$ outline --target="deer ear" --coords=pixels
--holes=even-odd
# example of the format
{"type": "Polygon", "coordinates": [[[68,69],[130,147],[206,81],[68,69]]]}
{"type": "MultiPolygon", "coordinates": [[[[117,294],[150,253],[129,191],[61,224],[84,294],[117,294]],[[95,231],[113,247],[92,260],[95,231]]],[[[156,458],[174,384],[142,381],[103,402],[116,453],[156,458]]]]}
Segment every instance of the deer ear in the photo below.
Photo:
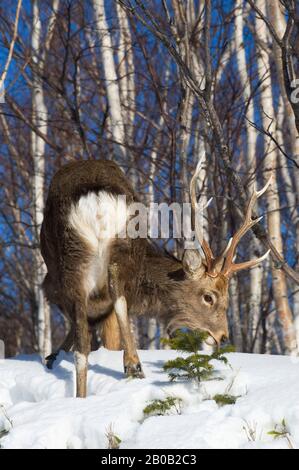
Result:
{"type": "Polygon", "coordinates": [[[202,276],[205,271],[205,266],[203,265],[203,261],[201,256],[197,249],[186,249],[183,256],[182,262],[184,271],[189,274],[191,275],[195,275],[196,274],[202,276]]]}

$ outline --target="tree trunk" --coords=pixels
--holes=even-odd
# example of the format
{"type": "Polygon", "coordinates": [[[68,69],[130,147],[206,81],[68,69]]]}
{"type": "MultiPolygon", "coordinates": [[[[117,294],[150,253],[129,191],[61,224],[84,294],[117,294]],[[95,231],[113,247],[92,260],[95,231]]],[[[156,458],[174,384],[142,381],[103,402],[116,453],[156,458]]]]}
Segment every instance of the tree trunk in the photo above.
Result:
{"type": "MultiPolygon", "coordinates": [[[[281,53],[281,49],[274,40],[273,47],[274,57],[278,79],[281,95],[281,100],[279,108],[278,117],[280,120],[279,130],[282,131],[283,127],[283,119],[285,121],[288,131],[285,135],[281,131],[281,137],[279,141],[283,146],[284,141],[289,139],[289,146],[291,150],[291,155],[294,160],[299,162],[299,135],[297,131],[293,110],[288,98],[285,86],[281,53]]],[[[297,208],[298,206],[299,180],[292,166],[289,170],[289,161],[280,153],[279,163],[280,161],[281,175],[283,180],[290,211],[290,215],[295,227],[296,232],[295,239],[295,250],[299,254],[299,220],[297,208]]],[[[286,29],[286,23],[285,16],[282,14],[279,3],[275,0],[270,0],[266,3],[269,14],[269,18],[280,38],[282,39],[286,29]]],[[[297,342],[299,346],[299,290],[297,284],[293,285],[294,295],[293,304],[297,342]]],[[[298,272],[299,266],[299,260],[297,262],[296,269],[298,272]]]]}
{"type": "MultiPolygon", "coordinates": [[[[51,353],[51,337],[50,308],[42,290],[42,283],[46,274],[46,268],[38,248],[35,252],[35,268],[36,272],[35,287],[35,295],[37,307],[37,327],[38,349],[41,355],[44,357],[51,353]]],[[[43,219],[44,201],[45,160],[45,141],[32,130],[31,137],[31,143],[32,155],[34,163],[33,190],[33,206],[34,212],[33,216],[36,230],[35,237],[37,241],[39,238],[39,233],[43,219]]],[[[45,104],[42,83],[38,75],[34,72],[32,83],[32,120],[34,125],[45,134],[47,133],[47,108],[45,104]]],[[[32,37],[31,41],[34,63],[38,64],[40,60],[38,52],[41,47],[41,23],[40,19],[38,1],[33,0],[33,14],[32,37]]]]}
{"type": "Polygon", "coordinates": [[[231,279],[230,284],[230,304],[232,331],[232,336],[233,336],[232,340],[233,344],[237,351],[243,351],[243,345],[241,325],[240,321],[239,306],[238,284],[238,280],[236,276],[231,279]]]}
{"type": "Polygon", "coordinates": [[[119,35],[118,54],[118,68],[120,91],[122,110],[122,116],[124,124],[126,137],[129,144],[132,144],[134,124],[135,85],[135,73],[133,49],[132,38],[127,14],[117,1],[116,7],[120,31],[119,35]]]}
{"type": "Polygon", "coordinates": [[[93,6],[95,14],[97,26],[97,32],[102,48],[101,50],[108,103],[109,107],[109,114],[111,126],[111,131],[116,157],[121,161],[126,154],[124,143],[125,143],[125,136],[124,125],[122,115],[120,93],[113,52],[113,46],[105,11],[104,0],[93,0],[93,6]]]}
{"type": "MultiPolygon", "coordinates": [[[[247,67],[246,54],[243,39],[244,21],[243,0],[237,0],[235,12],[235,34],[234,39],[236,56],[240,81],[242,86],[244,103],[247,108],[246,132],[247,136],[247,156],[246,161],[248,171],[251,176],[249,188],[252,189],[256,181],[255,175],[256,159],[256,142],[257,134],[255,128],[249,123],[255,121],[254,114],[254,103],[251,94],[250,80],[247,71],[247,67]]],[[[249,326],[250,342],[255,338],[254,352],[260,352],[261,338],[256,330],[259,322],[261,307],[262,284],[263,268],[261,265],[251,269],[249,274],[250,278],[249,318],[249,326]]],[[[260,244],[254,236],[250,243],[249,258],[254,257],[256,252],[260,253],[260,244]]]]}
{"type": "MultiPolygon", "coordinates": [[[[283,252],[283,243],[280,229],[281,225],[280,208],[280,204],[277,183],[277,169],[278,163],[277,159],[278,153],[276,145],[271,139],[265,136],[264,143],[265,158],[264,161],[264,176],[266,181],[272,175],[273,180],[270,188],[266,194],[268,208],[268,229],[270,240],[281,255],[283,252]]],[[[280,269],[276,268],[274,261],[272,261],[271,269],[272,275],[273,292],[276,308],[281,324],[283,332],[285,349],[287,353],[295,353],[297,350],[296,339],[292,314],[288,301],[286,280],[284,272],[280,269]]],[[[269,54],[261,47],[258,56],[258,72],[262,85],[260,96],[262,111],[262,118],[263,128],[271,132],[276,136],[275,119],[275,113],[272,92],[272,82],[270,72],[269,54]]],[[[258,36],[263,44],[267,44],[268,40],[267,27],[262,19],[257,19],[256,27],[258,36]]],[[[266,4],[265,0],[257,0],[257,5],[266,15],[266,4]]]]}

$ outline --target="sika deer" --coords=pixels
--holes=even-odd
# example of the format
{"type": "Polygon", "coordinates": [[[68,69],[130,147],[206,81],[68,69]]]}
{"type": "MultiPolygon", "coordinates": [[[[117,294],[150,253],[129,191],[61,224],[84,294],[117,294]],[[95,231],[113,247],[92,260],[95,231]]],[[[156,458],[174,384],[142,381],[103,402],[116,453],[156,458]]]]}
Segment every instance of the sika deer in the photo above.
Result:
{"type": "MultiPolygon", "coordinates": [[[[129,324],[129,315],[140,315],[155,316],[166,325],[170,332],[182,327],[207,331],[217,344],[228,335],[226,312],[228,305],[228,290],[229,278],[234,272],[257,265],[266,257],[268,253],[260,258],[235,265],[233,261],[239,239],[259,220],[252,220],[252,208],[257,198],[265,192],[271,181],[259,192],[254,191],[250,199],[244,223],[231,240],[223,254],[215,259],[208,243],[201,239],[195,216],[198,209],[196,197],[196,181],[200,168],[199,164],[191,182],[192,223],[205,257],[201,257],[198,250],[185,250],[182,263],[153,246],[147,238],[121,238],[116,235],[126,227],[129,220],[122,207],[118,208],[118,231],[107,229],[102,223],[105,205],[116,210],[117,195],[126,195],[127,206],[138,199],[122,170],[114,162],[88,160],[69,163],[58,171],[51,182],[41,232],[41,251],[48,270],[44,283],[44,290],[49,301],[57,304],[70,321],[72,326],[62,348],[68,350],[74,345],[78,397],[86,397],[87,363],[90,347],[90,331],[94,325],[100,324],[109,329],[112,336],[119,327],[124,353],[124,369],[127,376],[144,377],[129,324]]],[[[109,223],[115,212],[111,210],[108,214],[109,223]]],[[[49,358],[49,367],[55,358],[55,354],[49,358]]]]}

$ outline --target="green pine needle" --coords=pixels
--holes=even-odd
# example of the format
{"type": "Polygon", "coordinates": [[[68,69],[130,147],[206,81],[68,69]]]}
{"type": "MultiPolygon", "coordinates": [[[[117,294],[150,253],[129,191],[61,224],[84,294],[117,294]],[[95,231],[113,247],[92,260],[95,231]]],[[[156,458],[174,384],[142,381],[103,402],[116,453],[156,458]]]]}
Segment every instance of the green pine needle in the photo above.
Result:
{"type": "Polygon", "coordinates": [[[180,408],[182,400],[181,398],[168,396],[166,399],[162,400],[158,399],[154,400],[151,402],[144,408],[143,413],[148,416],[150,415],[154,415],[161,416],[166,414],[172,410],[175,409],[175,410],[179,415],[181,412],[180,408]]]}
{"type": "Polygon", "coordinates": [[[221,406],[235,404],[238,397],[228,394],[218,394],[214,396],[213,399],[217,404],[217,405],[221,406]]]}
{"type": "MultiPolygon", "coordinates": [[[[184,353],[192,353],[186,357],[178,357],[172,360],[167,361],[163,366],[164,370],[168,373],[170,381],[181,380],[195,380],[199,382],[209,380],[216,379],[214,367],[211,363],[212,360],[222,361],[223,363],[228,364],[228,359],[224,354],[232,352],[233,348],[228,346],[220,349],[210,354],[200,354],[198,351],[202,345],[202,343],[207,336],[207,334],[203,332],[197,331],[186,332],[178,331],[175,336],[175,337],[169,340],[164,340],[164,343],[169,345],[171,348],[184,353]]],[[[217,379],[220,380],[219,376],[217,379]]]]}
{"type": "Polygon", "coordinates": [[[180,352],[186,352],[195,353],[201,348],[203,341],[205,341],[209,335],[205,332],[198,331],[198,330],[190,332],[185,332],[178,330],[173,338],[169,339],[162,338],[162,343],[169,346],[172,349],[176,350],[180,352]]]}

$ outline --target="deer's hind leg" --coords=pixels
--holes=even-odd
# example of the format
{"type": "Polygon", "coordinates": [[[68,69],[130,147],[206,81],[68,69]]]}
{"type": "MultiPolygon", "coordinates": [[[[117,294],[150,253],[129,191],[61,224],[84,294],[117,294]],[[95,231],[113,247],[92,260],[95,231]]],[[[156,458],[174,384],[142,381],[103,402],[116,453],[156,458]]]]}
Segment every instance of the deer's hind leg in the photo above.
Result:
{"type": "MultiPolygon", "coordinates": [[[[61,291],[57,286],[55,282],[53,282],[48,272],[44,280],[43,285],[43,289],[46,297],[49,302],[55,304],[65,316],[65,309],[61,301],[61,291]]],[[[52,369],[55,361],[60,351],[63,350],[66,352],[70,351],[73,344],[74,338],[74,326],[71,320],[70,325],[70,329],[66,336],[64,340],[57,350],[45,358],[45,364],[48,369],[52,369]]]]}
{"type": "Polygon", "coordinates": [[[124,350],[124,371],[126,376],[130,377],[141,378],[145,378],[137,352],[135,342],[130,328],[130,324],[128,314],[127,303],[125,295],[123,291],[122,284],[120,277],[120,268],[115,262],[109,266],[109,286],[114,305],[114,310],[117,318],[124,350]]]}
{"type": "Polygon", "coordinates": [[[76,374],[76,396],[82,398],[86,398],[87,388],[87,380],[88,358],[90,350],[90,337],[87,316],[87,302],[83,299],[76,299],[72,308],[75,326],[74,345],[74,354],[76,374]]]}
{"type": "Polygon", "coordinates": [[[122,348],[121,339],[121,335],[118,320],[114,309],[109,315],[100,322],[99,328],[101,340],[102,345],[109,350],[121,350],[122,348]]]}
{"type": "Polygon", "coordinates": [[[74,342],[75,330],[74,324],[71,321],[70,328],[70,329],[65,338],[63,342],[57,350],[45,358],[46,362],[46,366],[48,369],[52,369],[55,361],[60,351],[62,350],[66,352],[69,352],[72,347],[74,342]]]}

